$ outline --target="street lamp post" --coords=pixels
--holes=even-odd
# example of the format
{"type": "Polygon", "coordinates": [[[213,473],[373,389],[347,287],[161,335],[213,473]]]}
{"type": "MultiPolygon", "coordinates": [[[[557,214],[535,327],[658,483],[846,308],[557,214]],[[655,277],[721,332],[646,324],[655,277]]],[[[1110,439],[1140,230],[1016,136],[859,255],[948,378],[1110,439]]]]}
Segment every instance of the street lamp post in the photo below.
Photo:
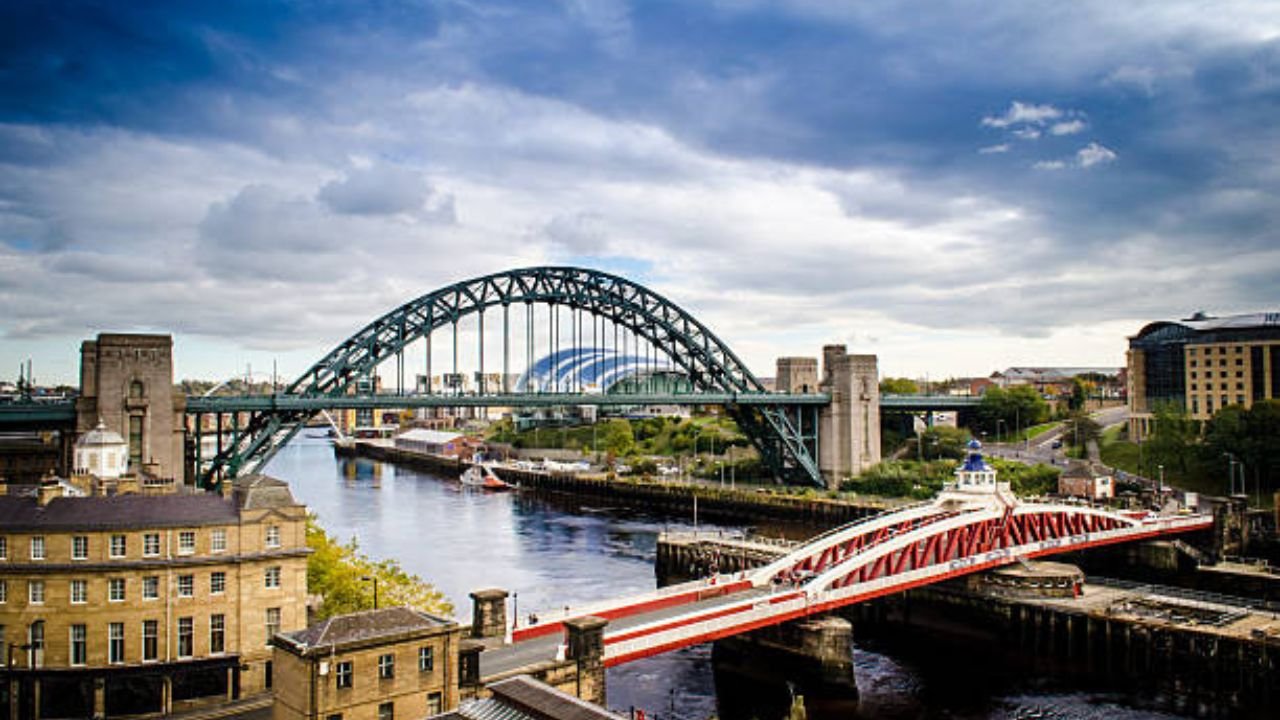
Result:
{"type": "Polygon", "coordinates": [[[378,578],[375,576],[369,576],[367,575],[360,578],[362,582],[372,582],[373,588],[373,609],[378,610],[378,578]]]}
{"type": "Polygon", "coordinates": [[[512,629],[514,630],[518,625],[518,620],[519,616],[518,609],[518,592],[513,591],[512,596],[512,629]]]}
{"type": "Polygon", "coordinates": [[[1158,472],[1158,492],[1163,495],[1164,492],[1164,467],[1161,463],[1157,466],[1158,472]]]}

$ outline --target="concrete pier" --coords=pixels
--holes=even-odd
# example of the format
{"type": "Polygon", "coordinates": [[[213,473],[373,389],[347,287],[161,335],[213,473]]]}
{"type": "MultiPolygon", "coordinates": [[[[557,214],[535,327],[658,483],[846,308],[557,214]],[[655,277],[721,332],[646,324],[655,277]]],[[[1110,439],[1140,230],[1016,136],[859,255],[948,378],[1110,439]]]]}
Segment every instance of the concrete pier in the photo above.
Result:
{"type": "MultiPolygon", "coordinates": [[[[773,697],[784,698],[791,692],[804,697],[808,709],[821,708],[825,711],[855,707],[858,696],[853,660],[852,623],[841,617],[827,616],[785,623],[717,641],[713,647],[713,667],[718,678],[733,677],[735,686],[757,687],[764,692],[773,687],[773,697]]],[[[746,698],[747,703],[761,702],[754,698],[746,698]]]]}

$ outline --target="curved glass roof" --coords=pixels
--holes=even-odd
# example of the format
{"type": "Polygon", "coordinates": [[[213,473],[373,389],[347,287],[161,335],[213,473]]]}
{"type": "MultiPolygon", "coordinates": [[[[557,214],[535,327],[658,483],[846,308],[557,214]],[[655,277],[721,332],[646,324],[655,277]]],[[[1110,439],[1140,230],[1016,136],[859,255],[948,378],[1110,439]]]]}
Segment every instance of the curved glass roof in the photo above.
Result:
{"type": "Polygon", "coordinates": [[[612,385],[625,378],[651,372],[669,372],[674,368],[666,358],[650,358],[631,354],[625,355],[613,349],[585,347],[561,350],[537,360],[519,379],[516,386],[516,392],[572,392],[603,393],[612,385]]]}

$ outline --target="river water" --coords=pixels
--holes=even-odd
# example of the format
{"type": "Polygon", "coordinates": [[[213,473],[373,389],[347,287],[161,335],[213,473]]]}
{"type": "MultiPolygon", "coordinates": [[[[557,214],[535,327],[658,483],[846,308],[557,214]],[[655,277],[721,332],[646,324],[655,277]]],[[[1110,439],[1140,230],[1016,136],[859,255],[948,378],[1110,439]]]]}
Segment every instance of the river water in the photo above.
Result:
{"type": "MultiPolygon", "coordinates": [[[[667,518],[607,506],[545,500],[518,493],[494,493],[465,488],[454,480],[372,461],[335,458],[326,440],[300,437],[281,450],[266,472],[289,482],[296,498],[318,515],[322,527],[342,541],[355,538],[363,552],[374,558],[393,558],[447,594],[460,621],[469,622],[469,591],[498,586],[512,593],[520,615],[653,588],[656,539],[664,529],[692,529],[692,518],[667,518]]],[[[842,718],[1120,718],[1128,720],[1178,717],[1139,708],[1134,697],[1083,691],[1021,667],[1018,660],[975,651],[961,642],[887,638],[859,640],[854,659],[861,698],[856,709],[842,718]]],[[[717,688],[712,671],[710,646],[697,646],[609,670],[608,705],[615,710],[644,709],[648,717],[700,720],[717,715],[717,688]]],[[[768,720],[775,714],[763,705],[752,716],[768,720]]],[[[719,692],[736,694],[753,688],[724,687],[719,692]]],[[[701,522],[701,530],[719,527],[701,522]]]]}

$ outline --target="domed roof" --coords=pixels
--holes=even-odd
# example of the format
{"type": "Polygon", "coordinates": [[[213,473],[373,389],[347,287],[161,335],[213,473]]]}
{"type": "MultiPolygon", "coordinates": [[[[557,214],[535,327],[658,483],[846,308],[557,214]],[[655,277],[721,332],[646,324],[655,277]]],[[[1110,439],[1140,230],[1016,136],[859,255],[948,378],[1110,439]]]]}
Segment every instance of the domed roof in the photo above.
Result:
{"type": "Polygon", "coordinates": [[[103,446],[124,446],[125,442],[121,435],[106,428],[105,424],[100,418],[98,423],[94,429],[86,433],[79,438],[76,443],[76,447],[103,446]]]}

